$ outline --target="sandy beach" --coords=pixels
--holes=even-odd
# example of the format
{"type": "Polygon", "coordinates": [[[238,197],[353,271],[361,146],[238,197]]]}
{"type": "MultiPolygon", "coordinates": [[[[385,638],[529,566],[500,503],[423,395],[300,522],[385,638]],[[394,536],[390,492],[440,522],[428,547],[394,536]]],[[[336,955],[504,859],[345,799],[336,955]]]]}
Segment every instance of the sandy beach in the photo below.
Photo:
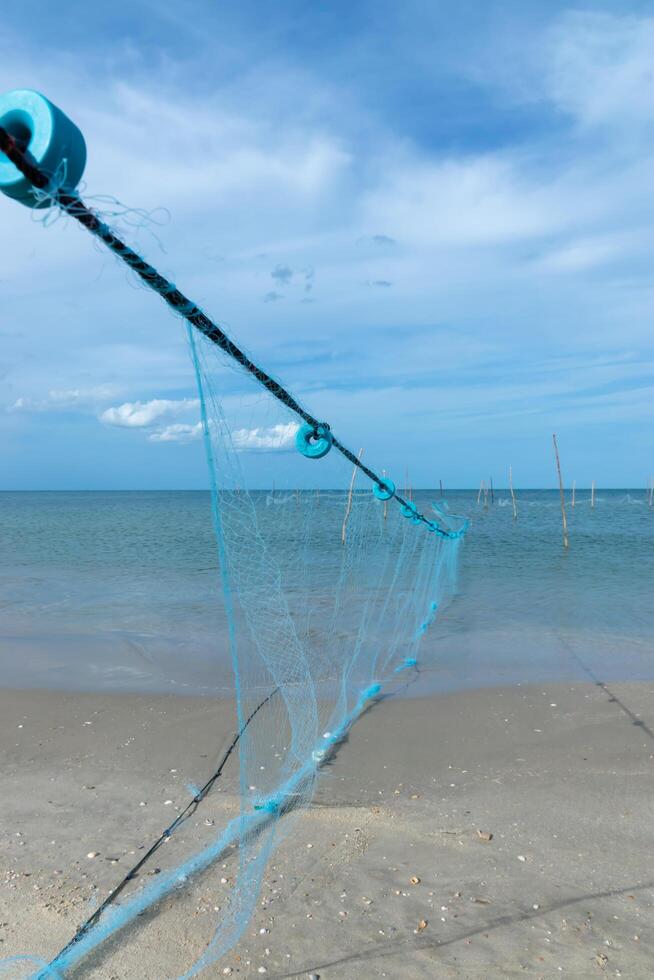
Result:
{"type": "MultiPolygon", "coordinates": [[[[376,704],[360,721],[321,778],[312,808],[282,822],[287,831],[267,870],[256,913],[236,949],[205,972],[206,976],[358,978],[389,977],[651,977],[654,954],[652,853],[654,832],[651,778],[654,764],[654,687],[629,683],[608,687],[586,684],[493,688],[376,704]]],[[[53,955],[188,799],[188,775],[207,776],[233,733],[232,707],[226,702],[192,698],[5,690],[0,693],[0,736],[3,776],[0,852],[0,954],[53,955]]],[[[206,947],[231,886],[236,863],[234,854],[107,943],[73,972],[76,977],[160,979],[180,975],[206,947]]],[[[237,809],[235,761],[210,796],[141,874],[141,880],[208,840],[237,809]]]]}

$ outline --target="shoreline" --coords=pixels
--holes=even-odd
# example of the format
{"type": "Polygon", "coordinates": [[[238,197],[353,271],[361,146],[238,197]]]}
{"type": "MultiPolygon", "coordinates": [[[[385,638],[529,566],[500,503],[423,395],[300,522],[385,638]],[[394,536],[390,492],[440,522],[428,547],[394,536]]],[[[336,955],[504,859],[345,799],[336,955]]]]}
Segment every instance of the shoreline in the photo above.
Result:
{"type": "MultiPolygon", "coordinates": [[[[654,667],[645,633],[607,630],[604,626],[553,629],[551,624],[486,624],[483,620],[459,629],[461,611],[456,598],[444,611],[435,632],[425,641],[419,660],[420,677],[399,697],[419,698],[507,686],[580,683],[601,679],[611,683],[654,683],[654,667]],[[501,651],[500,656],[491,656],[489,651],[501,651]]],[[[233,669],[224,639],[205,649],[186,644],[176,636],[144,637],[134,631],[86,632],[24,630],[0,634],[0,666],[4,689],[87,695],[232,699],[234,688],[233,669]]],[[[384,681],[392,682],[392,672],[384,681]]]]}
{"type": "MultiPolygon", "coordinates": [[[[651,778],[654,755],[654,685],[646,684],[595,685],[578,683],[470,690],[380,703],[360,719],[319,781],[311,808],[281,822],[283,839],[268,868],[256,912],[238,946],[206,975],[258,976],[261,965],[270,977],[301,977],[315,971],[321,978],[446,976],[463,977],[650,975],[654,944],[650,927],[654,886],[647,874],[653,839],[651,778]]],[[[0,855],[0,956],[56,953],[100,900],[188,800],[187,782],[209,772],[234,730],[232,703],[192,697],[70,693],[0,690],[0,742],[4,775],[0,855]]],[[[233,881],[234,858],[229,858],[125,930],[70,975],[151,979],[181,974],[206,947],[233,881]]],[[[176,862],[182,853],[200,848],[237,810],[237,772],[234,764],[156,862],[176,862]]]]}

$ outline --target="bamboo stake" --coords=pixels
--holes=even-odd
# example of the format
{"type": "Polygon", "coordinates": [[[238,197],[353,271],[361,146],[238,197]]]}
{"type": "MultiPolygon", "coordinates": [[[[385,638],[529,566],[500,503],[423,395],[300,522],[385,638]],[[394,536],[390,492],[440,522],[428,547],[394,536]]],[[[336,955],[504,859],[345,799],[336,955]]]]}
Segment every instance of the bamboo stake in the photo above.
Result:
{"type": "MultiPolygon", "coordinates": [[[[349,490],[345,514],[342,527],[341,536],[342,544],[345,545],[346,539],[346,527],[351,511],[354,485],[358,469],[358,467],[354,465],[349,490]]],[[[363,448],[361,448],[358,454],[358,460],[361,460],[363,452],[363,448]]]]}
{"type": "Polygon", "coordinates": [[[443,497],[443,485],[442,480],[439,480],[440,492],[440,496],[442,500],[443,497]]]}
{"type": "Polygon", "coordinates": [[[567,551],[569,544],[567,526],[567,521],[565,507],[565,501],[564,490],[559,457],[556,435],[553,433],[553,440],[559,484],[561,505],[564,547],[567,551]]]}
{"type": "Polygon", "coordinates": [[[483,478],[480,484],[477,500],[477,506],[479,506],[481,498],[484,488],[484,483],[483,478]]]}
{"type": "Polygon", "coordinates": [[[490,488],[491,500],[491,504],[494,504],[494,494],[492,477],[490,477],[490,488]]]}
{"type": "Polygon", "coordinates": [[[514,492],[512,478],[512,467],[510,464],[509,469],[509,484],[512,501],[513,515],[514,522],[517,519],[517,510],[515,494],[514,492]]]}
{"type": "Polygon", "coordinates": [[[595,505],[595,482],[593,479],[591,487],[591,508],[594,509],[595,505]]]}
{"type": "Polygon", "coordinates": [[[576,485],[576,481],[573,481],[572,492],[572,497],[571,506],[573,510],[575,507],[575,497],[576,485]]]}

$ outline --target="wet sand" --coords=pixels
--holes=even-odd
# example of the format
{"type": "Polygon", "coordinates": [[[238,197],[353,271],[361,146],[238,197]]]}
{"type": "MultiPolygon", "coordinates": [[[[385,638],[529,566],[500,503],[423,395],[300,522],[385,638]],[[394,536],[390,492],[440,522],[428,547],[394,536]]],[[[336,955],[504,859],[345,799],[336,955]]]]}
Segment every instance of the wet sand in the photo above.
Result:
{"type": "MultiPolygon", "coordinates": [[[[609,687],[585,684],[493,688],[379,703],[361,719],[322,776],[311,809],[281,822],[288,831],[268,867],[256,912],[238,946],[202,975],[282,978],[318,976],[323,980],[379,978],[652,977],[654,959],[654,789],[654,685],[617,683],[609,687]]],[[[210,699],[0,690],[0,751],[3,777],[0,804],[0,958],[28,952],[49,959],[69,940],[78,925],[188,800],[187,782],[207,776],[233,733],[233,706],[210,699]]],[[[204,951],[232,886],[237,858],[230,856],[107,943],[69,976],[150,980],[178,976],[204,951]]],[[[135,885],[208,841],[237,809],[235,762],[209,797],[148,865],[135,885]]]]}

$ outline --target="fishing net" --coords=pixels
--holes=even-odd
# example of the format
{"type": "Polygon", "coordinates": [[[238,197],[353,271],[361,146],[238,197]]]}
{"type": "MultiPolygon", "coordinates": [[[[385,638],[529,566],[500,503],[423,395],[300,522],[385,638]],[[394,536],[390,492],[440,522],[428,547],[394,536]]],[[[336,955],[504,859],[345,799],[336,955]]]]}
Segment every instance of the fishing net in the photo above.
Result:
{"type": "Polygon", "coordinates": [[[238,866],[227,906],[222,904],[213,940],[184,976],[191,976],[230,950],[251,918],[268,858],[311,795],[322,768],[333,758],[354,720],[379,697],[418,673],[426,631],[453,590],[463,522],[431,504],[431,516],[446,535],[436,533],[414,516],[405,516],[395,500],[381,501],[372,494],[370,480],[333,450],[322,459],[306,459],[294,450],[299,424],[291,411],[261,388],[249,374],[228,368],[221,350],[189,327],[189,346],[198,388],[211,491],[213,517],[237,707],[240,813],[226,824],[205,847],[139,889],[109,905],[96,922],[41,975],[63,975],[106,940],[171,893],[181,894],[192,877],[216,864],[237,844],[238,866]],[[247,490],[256,456],[266,452],[279,473],[285,458],[300,487],[318,483],[320,489],[247,490]]]}
{"type": "Polygon", "coordinates": [[[402,515],[398,506],[375,499],[366,476],[358,478],[351,464],[332,451],[323,459],[301,459],[300,486],[320,482],[321,490],[247,491],[252,452],[245,452],[242,432],[253,433],[270,452],[294,451],[292,439],[299,425],[288,410],[243,378],[243,390],[225,406],[219,396],[224,369],[219,352],[204,338],[188,334],[197,379],[212,492],[213,514],[227,612],[240,728],[265,697],[274,692],[265,707],[244,731],[239,744],[241,804],[238,831],[240,868],[228,915],[222,916],[211,946],[193,969],[198,969],[233,945],[249,919],[270,850],[288,830],[292,813],[309,801],[319,769],[334,754],[353,721],[398,674],[417,669],[421,641],[437,610],[453,589],[461,523],[438,513],[439,522],[454,532],[446,538],[402,515]]]}
{"type": "MultiPolygon", "coordinates": [[[[27,958],[4,962],[4,975],[63,977],[106,941],[168,896],[181,896],[197,874],[210,872],[230,852],[239,863],[227,903],[221,903],[213,938],[182,976],[191,978],[234,946],[251,918],[269,856],[312,796],[316,782],[360,714],[419,671],[425,634],[454,587],[458,550],[466,523],[433,504],[418,507],[385,484],[336,441],[322,458],[316,450],[332,433],[306,422],[307,415],[280,383],[266,384],[252,362],[219,339],[225,336],[194,305],[136,256],[129,265],[188,322],[188,340],[201,411],[200,422],[207,456],[217,554],[227,626],[226,637],[233,668],[238,737],[240,812],[215,829],[211,840],[150,880],[105,904],[49,966],[27,958]],[[251,490],[261,469],[261,454],[271,461],[269,489],[251,490]],[[286,476],[274,490],[272,474],[286,476]]],[[[126,262],[125,249],[104,222],[90,223],[81,222],[126,262]]],[[[194,803],[199,804],[212,787],[195,788],[194,803]]],[[[175,823],[167,829],[167,839],[175,834],[175,823]]]]}

